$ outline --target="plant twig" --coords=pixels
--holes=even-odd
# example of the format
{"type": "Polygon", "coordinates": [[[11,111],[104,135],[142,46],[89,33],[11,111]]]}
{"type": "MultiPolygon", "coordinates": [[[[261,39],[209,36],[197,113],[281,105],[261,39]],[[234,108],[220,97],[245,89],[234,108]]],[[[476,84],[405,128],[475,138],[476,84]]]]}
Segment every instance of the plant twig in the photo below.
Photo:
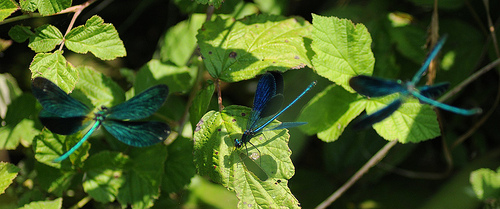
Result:
{"type": "Polygon", "coordinates": [[[486,14],[489,28],[489,32],[490,32],[493,43],[494,48],[497,56],[498,57],[500,58],[500,51],[498,47],[498,44],[495,33],[495,28],[491,19],[490,11],[489,6],[489,0],[483,0],[483,2],[485,6],[486,14]]]}
{"type": "Polygon", "coordinates": [[[224,106],[222,104],[222,96],[220,84],[221,81],[218,77],[215,81],[215,85],[217,92],[217,96],[219,108],[219,110],[221,113],[224,108],[224,106]]]}
{"type": "MultiPolygon", "coordinates": [[[[429,33],[430,41],[428,42],[430,47],[427,48],[431,49],[437,42],[439,37],[439,20],[438,11],[437,0],[434,0],[434,7],[432,16],[431,21],[430,29],[429,33]]],[[[433,84],[436,77],[438,65],[437,63],[438,63],[437,59],[435,59],[431,61],[429,68],[427,72],[427,78],[426,85],[431,85],[433,84]]]]}
{"type": "MultiPolygon", "coordinates": [[[[455,141],[453,143],[450,148],[450,149],[454,149],[454,148],[462,143],[472,135],[477,129],[483,125],[496,110],[497,106],[499,105],[500,99],[500,83],[499,81],[498,86],[497,95],[493,105],[485,115],[469,129],[466,133],[461,136],[455,141]]],[[[500,80],[500,75],[499,78],[500,80]]]]}
{"type": "Polygon", "coordinates": [[[73,6],[65,9],[53,14],[47,15],[42,15],[39,13],[29,13],[22,15],[6,19],[5,20],[0,22],[0,25],[9,23],[17,21],[31,18],[36,17],[42,17],[51,16],[68,13],[75,12],[79,10],[81,11],[82,10],[87,7],[91,4],[97,0],[90,0],[80,5],[73,6]],[[83,7],[83,8],[80,7],[84,6],[83,7]]]}
{"type": "MultiPolygon", "coordinates": [[[[473,133],[486,122],[496,109],[500,102],[500,82],[498,83],[497,94],[495,100],[492,106],[487,113],[464,134],[461,136],[455,141],[453,143],[450,148],[452,149],[459,145],[464,141],[470,137],[473,133]]],[[[499,50],[495,32],[495,28],[491,19],[489,5],[489,0],[483,0],[485,7],[488,23],[489,30],[497,57],[497,62],[500,58],[500,50],[499,50]]],[[[500,80],[500,75],[499,78],[500,80]]]]}
{"type": "Polygon", "coordinates": [[[374,166],[387,155],[388,151],[395,145],[397,144],[397,140],[394,140],[389,142],[381,149],[361,168],[343,185],[329,197],[319,205],[315,208],[318,209],[322,209],[327,207],[337,199],[344,193],[356,182],[366,173],[368,172],[368,170],[374,166]]]}
{"type": "Polygon", "coordinates": [[[86,196],[74,205],[71,207],[69,208],[72,209],[78,209],[84,207],[88,202],[92,200],[92,197],[88,196],[86,196]]]}
{"type": "Polygon", "coordinates": [[[61,51],[64,45],[66,36],[71,30],[72,29],[77,18],[81,13],[84,9],[94,2],[96,1],[94,0],[90,0],[80,5],[74,6],[61,11],[60,13],[65,13],[74,12],[74,14],[70,23],[71,24],[69,24],[59,48],[59,51],[61,51]]]}
{"type": "Polygon", "coordinates": [[[496,66],[500,64],[500,58],[496,59],[496,60],[485,66],[478,71],[462,82],[454,88],[448,92],[437,101],[442,102],[448,99],[460,91],[466,86],[475,80],[482,75],[490,70],[496,66]]]}

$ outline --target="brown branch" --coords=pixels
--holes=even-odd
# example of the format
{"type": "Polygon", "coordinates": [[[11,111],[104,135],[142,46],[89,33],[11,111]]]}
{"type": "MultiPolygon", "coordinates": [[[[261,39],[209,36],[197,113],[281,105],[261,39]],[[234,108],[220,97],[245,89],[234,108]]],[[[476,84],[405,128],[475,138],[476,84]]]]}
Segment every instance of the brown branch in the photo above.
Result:
{"type": "Polygon", "coordinates": [[[327,207],[330,205],[344,193],[356,182],[365,174],[369,171],[368,170],[374,166],[387,155],[388,152],[393,146],[397,144],[397,140],[394,140],[389,142],[381,149],[361,168],[343,185],[329,197],[319,205],[315,208],[318,209],[322,209],[327,207]]]}

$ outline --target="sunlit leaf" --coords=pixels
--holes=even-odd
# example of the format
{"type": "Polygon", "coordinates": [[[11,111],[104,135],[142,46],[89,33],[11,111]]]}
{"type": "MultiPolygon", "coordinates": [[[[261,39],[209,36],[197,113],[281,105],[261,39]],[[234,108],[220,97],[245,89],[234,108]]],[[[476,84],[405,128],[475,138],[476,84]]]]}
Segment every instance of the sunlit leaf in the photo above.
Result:
{"type": "Polygon", "coordinates": [[[496,172],[487,168],[482,168],[472,172],[470,176],[470,182],[478,198],[482,200],[495,199],[498,201],[500,196],[500,167],[496,172]]]}
{"type": "Polygon", "coordinates": [[[262,181],[250,170],[245,165],[240,157],[240,153],[246,154],[246,149],[237,150],[234,146],[234,139],[240,137],[243,131],[241,127],[246,127],[246,121],[250,112],[249,108],[237,106],[229,106],[224,109],[222,113],[213,111],[208,112],[198,123],[194,138],[195,142],[195,149],[194,153],[195,161],[199,174],[208,176],[214,181],[221,184],[230,190],[235,191],[239,200],[238,207],[275,208],[281,207],[292,208],[300,207],[298,201],[291,193],[288,187],[288,181],[294,174],[294,167],[290,159],[291,152],[288,147],[288,142],[289,136],[286,129],[271,131],[265,131],[251,140],[254,146],[247,144],[248,152],[248,157],[256,161],[269,177],[266,181],[262,181]]]}
{"type": "MultiPolygon", "coordinates": [[[[435,138],[441,134],[435,111],[428,105],[421,104],[417,99],[407,98],[401,107],[389,117],[382,121],[373,125],[373,127],[380,136],[389,141],[396,140],[402,143],[406,143],[411,142],[415,143],[435,138]]],[[[398,95],[393,95],[381,98],[366,100],[366,111],[368,115],[384,107],[395,99],[398,95]]]]}
{"type": "Polygon", "coordinates": [[[50,80],[57,85],[66,92],[71,92],[73,89],[78,79],[78,71],[67,62],[61,51],[56,51],[53,53],[40,53],[35,56],[30,66],[30,69],[32,73],[32,78],[41,76],[50,80]]]}
{"type": "Polygon", "coordinates": [[[63,199],[62,198],[58,198],[54,200],[40,201],[32,202],[19,208],[20,209],[42,209],[40,208],[47,209],[61,209],[62,207],[62,203],[63,199]]]}
{"type": "Polygon", "coordinates": [[[4,20],[4,19],[8,17],[13,13],[18,10],[18,8],[14,1],[1,1],[0,4],[0,22],[4,20]]]}
{"type": "Polygon", "coordinates": [[[124,167],[123,174],[124,183],[119,189],[117,199],[123,205],[130,205],[134,208],[148,208],[154,205],[154,200],[158,198],[159,194],[159,189],[162,177],[164,174],[164,165],[167,155],[167,151],[165,146],[161,144],[144,148],[133,148],[131,153],[129,154],[130,162],[124,167]]]}
{"type": "Polygon", "coordinates": [[[312,48],[316,54],[313,59],[313,65],[318,74],[338,84],[348,91],[353,92],[355,91],[349,86],[348,82],[351,77],[361,74],[372,75],[375,60],[371,48],[372,41],[367,29],[363,24],[353,24],[350,20],[333,17],[324,17],[313,14],[313,25],[312,38],[313,36],[312,48]]]}
{"type": "Polygon", "coordinates": [[[184,92],[190,89],[192,84],[192,79],[189,68],[184,66],[180,67],[171,64],[167,64],[163,63],[158,60],[154,59],[150,61],[140,69],[136,76],[136,81],[134,85],[135,92],[141,92],[154,85],[161,84],[166,84],[169,88],[169,92],[173,93],[178,92],[184,92]]]}
{"type": "Polygon", "coordinates": [[[63,39],[63,36],[61,32],[54,26],[50,25],[46,24],[48,25],[43,25],[35,29],[35,33],[34,35],[29,37],[30,38],[28,46],[34,51],[38,53],[43,52],[48,52],[54,49],[57,45],[61,43],[63,39]]]}
{"type": "Polygon", "coordinates": [[[204,59],[205,66],[212,77],[217,78],[229,82],[233,82],[252,78],[267,71],[279,71],[283,72],[289,69],[299,69],[307,66],[311,66],[306,47],[306,41],[310,35],[311,28],[309,23],[300,18],[286,18],[281,16],[261,15],[252,15],[239,20],[235,20],[231,18],[224,19],[219,16],[213,21],[207,22],[204,25],[199,31],[197,37],[199,46],[204,59]]]}
{"type": "Polygon", "coordinates": [[[129,158],[120,153],[114,152],[104,151],[91,156],[85,163],[83,169],[86,173],[86,177],[83,183],[83,188],[91,197],[97,201],[105,203],[114,201],[118,193],[119,188],[122,186],[124,181],[122,172],[126,163],[129,161],[129,158]]]}
{"type": "Polygon", "coordinates": [[[167,32],[163,38],[163,42],[160,49],[160,54],[162,62],[170,61],[179,66],[185,66],[192,55],[196,47],[197,42],[196,35],[201,27],[207,16],[203,14],[193,14],[188,20],[182,21],[178,23],[174,26],[169,28],[167,32]]]}
{"type": "Polygon", "coordinates": [[[76,68],[79,73],[80,77],[76,85],[76,89],[74,96],[81,101],[85,103],[86,100],[90,100],[90,102],[94,107],[99,108],[102,106],[111,107],[121,103],[125,101],[125,94],[122,88],[115,82],[109,77],[89,67],[84,66],[76,68]]]}
{"type": "Polygon", "coordinates": [[[318,138],[326,142],[329,142],[337,140],[343,132],[347,125],[365,109],[365,103],[361,97],[356,94],[350,93],[338,85],[331,85],[313,98],[309,102],[304,108],[302,113],[297,120],[309,123],[301,127],[302,130],[309,134],[318,134],[318,138]]]}
{"type": "Polygon", "coordinates": [[[119,37],[118,33],[112,24],[105,24],[103,19],[98,16],[94,16],[87,20],[85,25],[74,28],[66,35],[65,39],[66,39],[65,43],[67,48],[78,53],[86,53],[90,51],[92,53],[97,57],[104,60],[109,60],[121,57],[126,56],[125,48],[122,41],[119,37]]]}
{"type": "Polygon", "coordinates": [[[0,162],[0,195],[1,193],[2,195],[12,182],[15,177],[17,176],[20,169],[14,165],[6,162],[0,162]]]}
{"type": "Polygon", "coordinates": [[[88,150],[90,149],[90,145],[88,142],[84,142],[82,146],[69,156],[69,160],[65,160],[59,163],[52,162],[57,158],[63,154],[76,144],[80,140],[84,133],[85,129],[79,134],[75,134],[66,136],[54,134],[48,130],[44,129],[41,134],[35,137],[34,145],[35,157],[38,162],[45,164],[49,166],[57,168],[68,169],[73,164],[78,165],[82,163],[88,156],[88,150]]]}
{"type": "Polygon", "coordinates": [[[51,1],[47,1],[43,0],[41,1],[37,1],[36,6],[37,4],[38,11],[43,15],[49,15],[54,14],[58,12],[71,6],[72,0],[65,0],[51,1]]]}

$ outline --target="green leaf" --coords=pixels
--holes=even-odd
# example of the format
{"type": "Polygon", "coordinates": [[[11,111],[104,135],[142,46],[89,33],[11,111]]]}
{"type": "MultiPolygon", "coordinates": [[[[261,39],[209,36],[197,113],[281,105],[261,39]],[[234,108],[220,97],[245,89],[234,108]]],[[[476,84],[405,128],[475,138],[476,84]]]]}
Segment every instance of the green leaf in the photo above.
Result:
{"type": "Polygon", "coordinates": [[[125,94],[122,88],[110,78],[99,72],[92,69],[92,68],[86,66],[82,66],[77,68],[80,78],[76,85],[75,91],[73,95],[78,99],[83,102],[88,101],[95,107],[100,107],[102,106],[111,107],[121,103],[125,101],[125,94]]]}
{"type": "Polygon", "coordinates": [[[37,181],[41,188],[46,191],[60,197],[66,191],[67,191],[70,186],[73,179],[77,173],[73,169],[73,171],[62,170],[57,168],[51,167],[41,163],[35,163],[35,169],[37,172],[37,181]]]}
{"type": "Polygon", "coordinates": [[[496,172],[487,168],[482,168],[472,172],[470,176],[470,182],[477,197],[482,200],[486,201],[490,199],[496,199],[498,202],[500,195],[500,168],[498,168],[496,172]]]}
{"type": "Polygon", "coordinates": [[[37,114],[36,106],[36,100],[31,93],[23,93],[18,97],[13,100],[7,107],[7,112],[6,112],[4,120],[6,124],[12,125],[16,125],[24,119],[34,118],[33,116],[37,114]]]}
{"type": "Polygon", "coordinates": [[[232,82],[244,80],[252,78],[267,71],[279,71],[284,72],[290,68],[297,69],[307,66],[311,66],[305,44],[311,30],[310,24],[306,21],[300,18],[287,18],[279,16],[262,15],[249,16],[237,21],[231,18],[223,19],[219,16],[213,21],[206,22],[203,27],[199,31],[197,37],[199,46],[206,66],[208,71],[213,78],[218,78],[227,82],[232,82]]]}
{"type": "Polygon", "coordinates": [[[161,180],[164,174],[164,166],[167,155],[166,147],[162,144],[161,144],[143,148],[131,148],[130,161],[124,168],[123,172],[124,184],[120,187],[117,198],[122,205],[132,204],[132,208],[148,208],[153,206],[153,201],[158,198],[161,180]]]}
{"type": "Polygon", "coordinates": [[[30,30],[31,28],[30,26],[26,26],[16,25],[10,29],[8,33],[9,36],[15,41],[19,43],[21,43],[25,41],[29,38],[36,35],[30,30]]]}
{"type": "Polygon", "coordinates": [[[124,179],[122,173],[124,166],[129,160],[129,158],[121,153],[115,152],[104,151],[91,156],[85,163],[83,170],[85,171],[86,177],[83,183],[83,188],[91,197],[97,201],[105,203],[114,201],[118,193],[119,188],[123,185],[124,179]]]}
{"type": "Polygon", "coordinates": [[[22,94],[22,90],[19,87],[16,80],[13,76],[8,73],[2,73],[4,74],[0,74],[0,86],[2,86],[2,91],[0,91],[0,121],[5,118],[8,107],[11,103],[13,101],[19,96],[22,94]]]}
{"type": "Polygon", "coordinates": [[[42,1],[37,1],[37,7],[40,14],[45,16],[48,15],[54,14],[63,10],[71,6],[71,4],[72,0],[64,0],[52,1],[40,0],[42,1]]]}
{"type": "MultiPolygon", "coordinates": [[[[248,144],[248,156],[259,164],[269,177],[266,181],[261,181],[253,172],[249,172],[239,155],[243,152],[246,155],[245,149],[235,150],[234,143],[234,139],[240,137],[243,131],[241,127],[246,127],[246,121],[250,112],[250,108],[238,106],[228,106],[221,112],[210,111],[199,121],[194,137],[195,144],[194,149],[195,164],[200,175],[207,175],[214,181],[221,184],[230,190],[235,191],[237,196],[240,200],[238,204],[240,208],[244,207],[267,208],[299,208],[298,200],[292,195],[288,187],[288,181],[294,174],[294,167],[290,159],[291,152],[287,145],[289,137],[286,129],[271,131],[266,131],[250,140],[255,147],[248,144]],[[259,153],[255,148],[259,148],[259,153]]],[[[271,126],[279,123],[273,122],[271,126]]]]}
{"type": "Polygon", "coordinates": [[[195,167],[193,163],[193,144],[192,140],[182,137],[178,137],[173,143],[168,146],[168,154],[169,154],[165,163],[165,169],[162,181],[162,192],[170,193],[177,192],[185,187],[190,183],[191,179],[195,174],[195,167]]]}
{"type": "Polygon", "coordinates": [[[0,162],[0,195],[1,193],[2,195],[12,182],[15,177],[19,174],[17,173],[21,170],[19,168],[12,164],[4,162],[0,162]]]}
{"type": "Polygon", "coordinates": [[[163,38],[163,42],[160,47],[160,54],[162,62],[170,61],[178,66],[185,66],[188,62],[192,55],[192,54],[196,47],[197,42],[196,35],[205,20],[206,15],[202,14],[193,14],[189,20],[181,21],[176,25],[169,28],[167,32],[163,38]]]}
{"type": "Polygon", "coordinates": [[[412,25],[410,25],[403,27],[397,27],[393,28],[389,31],[391,38],[395,43],[395,46],[398,52],[402,54],[402,55],[420,66],[423,61],[426,57],[426,54],[422,47],[425,45],[426,31],[412,25]]]}
{"type": "Polygon", "coordinates": [[[18,209],[42,209],[40,208],[47,209],[58,209],[62,208],[62,198],[58,198],[52,201],[48,200],[46,201],[42,201],[32,202],[18,209]]]}
{"type": "MultiPolygon", "coordinates": [[[[382,121],[373,125],[373,127],[380,136],[389,141],[396,140],[402,143],[412,142],[415,143],[440,136],[440,129],[436,114],[429,105],[420,104],[418,100],[413,98],[406,98],[406,99],[402,106],[389,117],[382,121]]],[[[395,94],[390,96],[374,99],[366,100],[366,110],[367,114],[371,114],[384,107],[398,97],[399,95],[395,94]]]]}
{"type": "Polygon", "coordinates": [[[15,1],[5,0],[7,1],[0,1],[0,22],[7,18],[8,17],[13,13],[19,9],[17,5],[13,2],[15,1]]]}
{"type": "Polygon", "coordinates": [[[0,127],[0,149],[11,150],[15,150],[20,142],[26,147],[30,146],[32,142],[34,136],[35,136],[40,132],[34,126],[35,121],[28,119],[24,119],[18,123],[14,126],[9,124],[2,127],[0,127]]]}
{"type": "Polygon", "coordinates": [[[224,1],[225,0],[194,0],[197,2],[195,3],[202,4],[207,4],[211,6],[214,6],[215,9],[216,7],[216,9],[220,7],[224,1]]]}
{"type": "Polygon", "coordinates": [[[227,209],[233,209],[237,207],[238,200],[233,192],[229,191],[225,188],[220,185],[211,182],[197,175],[193,178],[191,183],[189,189],[198,200],[199,198],[202,202],[214,207],[214,208],[227,209]]]}
{"type": "Polygon", "coordinates": [[[324,17],[313,14],[313,28],[312,35],[313,39],[312,48],[316,54],[312,60],[314,68],[318,74],[336,83],[345,89],[350,92],[356,92],[349,86],[348,82],[351,77],[362,74],[367,75],[372,75],[375,60],[371,48],[372,41],[369,33],[363,24],[358,24],[354,25],[350,20],[333,17],[324,17]]]}
{"type": "Polygon", "coordinates": [[[40,0],[22,0],[24,1],[19,1],[20,6],[22,11],[33,12],[37,9],[37,2],[40,0]]]}
{"type": "Polygon", "coordinates": [[[192,85],[192,79],[191,75],[189,71],[190,69],[186,67],[179,67],[172,65],[163,63],[158,60],[153,59],[140,69],[136,76],[134,86],[135,92],[141,92],[157,84],[167,84],[169,88],[170,93],[179,92],[184,92],[190,89],[192,85]]]}
{"type": "Polygon", "coordinates": [[[69,64],[63,56],[61,51],[56,51],[53,53],[40,53],[35,56],[30,66],[30,69],[32,73],[32,78],[42,76],[50,80],[60,87],[60,88],[66,92],[70,92],[74,87],[77,81],[78,77],[78,71],[69,64]]]}
{"type": "Polygon", "coordinates": [[[34,51],[37,53],[44,52],[48,52],[54,49],[59,44],[63,41],[63,36],[61,32],[54,26],[46,24],[36,28],[35,30],[35,34],[36,35],[28,37],[30,38],[28,46],[34,51]]]}
{"type": "Polygon", "coordinates": [[[71,165],[80,165],[88,156],[88,151],[90,148],[90,144],[86,142],[72,154],[69,157],[67,161],[67,159],[59,163],[56,163],[52,161],[57,158],[63,154],[75,145],[81,138],[85,133],[85,129],[77,134],[70,135],[66,136],[54,134],[45,128],[42,133],[35,137],[34,148],[35,154],[35,158],[39,162],[55,168],[66,169],[71,170],[71,165]]]}
{"type": "Polygon", "coordinates": [[[31,94],[25,93],[18,97],[8,106],[4,121],[5,125],[0,128],[0,149],[6,149],[11,150],[16,149],[20,142],[22,142],[24,146],[29,146],[34,136],[39,132],[34,126],[34,121],[29,118],[33,118],[37,113],[35,106],[36,100],[31,94]]]}
{"type": "Polygon", "coordinates": [[[94,16],[87,20],[85,26],[79,26],[71,30],[66,36],[66,41],[65,43],[67,48],[75,52],[84,54],[90,51],[92,53],[97,57],[104,60],[109,60],[121,57],[126,56],[125,48],[121,39],[119,38],[118,33],[112,24],[104,24],[104,20],[98,16],[94,16]]]}
{"type": "Polygon", "coordinates": [[[262,13],[269,14],[281,15],[281,14],[285,13],[289,2],[285,0],[255,0],[254,2],[257,4],[260,9],[262,13]]]}
{"type": "Polygon", "coordinates": [[[206,113],[215,90],[215,87],[213,82],[209,80],[208,80],[206,84],[197,94],[193,101],[189,111],[190,121],[193,127],[193,131],[195,129],[194,125],[195,126],[205,113],[206,113]]]}
{"type": "Polygon", "coordinates": [[[333,84],[328,87],[309,101],[309,102],[304,108],[297,121],[303,121],[309,123],[301,127],[302,130],[308,134],[317,134],[320,139],[326,142],[331,142],[337,140],[349,123],[365,109],[365,103],[361,97],[356,94],[350,93],[338,85],[333,84]]]}

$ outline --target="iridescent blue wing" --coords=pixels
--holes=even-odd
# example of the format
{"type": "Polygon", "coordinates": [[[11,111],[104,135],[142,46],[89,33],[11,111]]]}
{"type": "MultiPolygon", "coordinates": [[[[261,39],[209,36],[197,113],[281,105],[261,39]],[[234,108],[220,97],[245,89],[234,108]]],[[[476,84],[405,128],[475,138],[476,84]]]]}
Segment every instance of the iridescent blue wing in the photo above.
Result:
{"type": "Polygon", "coordinates": [[[81,130],[89,125],[92,120],[86,116],[70,117],[66,117],[64,118],[57,115],[49,112],[43,109],[42,109],[39,115],[39,118],[42,124],[46,127],[53,133],[64,135],[70,135],[75,133],[81,130]]]}
{"type": "MultiPolygon", "coordinates": [[[[276,94],[276,84],[275,77],[270,73],[265,73],[260,79],[258,83],[256,93],[254,99],[253,106],[250,117],[247,123],[247,129],[253,129],[258,123],[258,121],[262,119],[262,113],[265,111],[265,115],[272,111],[268,108],[273,108],[267,106],[269,102],[276,94]],[[268,110],[263,110],[267,108],[268,110]]],[[[278,108],[276,112],[280,109],[278,108]]]]}
{"type": "Polygon", "coordinates": [[[107,119],[126,120],[138,120],[143,119],[148,117],[158,110],[162,106],[166,99],[169,91],[167,85],[158,85],[148,89],[125,102],[113,107],[108,109],[107,119]]]}
{"type": "Polygon", "coordinates": [[[170,132],[170,128],[167,124],[160,122],[149,121],[145,122],[141,121],[129,121],[109,120],[105,120],[103,123],[104,128],[116,138],[122,142],[129,145],[137,147],[143,147],[152,145],[160,142],[164,140],[169,136],[170,132]]]}
{"type": "Polygon", "coordinates": [[[87,115],[91,110],[85,105],[79,101],[69,96],[69,95],[48,79],[41,77],[36,77],[32,82],[32,90],[35,97],[40,102],[42,106],[45,111],[50,113],[61,118],[78,117],[82,117],[87,115]]]}
{"type": "Polygon", "coordinates": [[[432,60],[436,57],[438,53],[441,49],[445,42],[447,38],[447,35],[444,35],[438,42],[434,47],[433,49],[424,62],[422,66],[417,72],[412,79],[411,83],[409,84],[414,85],[419,82],[420,79],[424,72],[426,71],[430,64],[432,60]]]}
{"type": "Polygon", "coordinates": [[[400,99],[396,99],[387,106],[369,115],[364,116],[353,124],[353,129],[363,129],[368,127],[383,120],[388,117],[398,109],[402,104],[402,100],[400,99]]]}
{"type": "Polygon", "coordinates": [[[276,94],[283,94],[284,92],[284,80],[282,74],[279,72],[270,72],[270,74],[272,74],[274,78],[276,87],[276,94]]]}
{"type": "Polygon", "coordinates": [[[398,92],[406,92],[407,90],[403,85],[396,81],[378,78],[363,75],[359,75],[351,78],[349,82],[350,86],[358,93],[365,96],[372,97],[379,97],[389,95],[398,92]]]}
{"type": "Polygon", "coordinates": [[[270,98],[264,106],[260,113],[259,118],[264,118],[269,117],[274,115],[281,109],[284,99],[283,91],[284,87],[284,82],[281,73],[277,72],[271,72],[270,74],[274,77],[274,81],[276,89],[275,91],[275,95],[270,98]]]}
{"type": "Polygon", "coordinates": [[[278,94],[274,96],[268,101],[266,106],[262,109],[260,113],[259,118],[264,118],[275,115],[281,108],[282,104],[283,104],[284,98],[283,94],[278,94]]]}
{"type": "Polygon", "coordinates": [[[445,82],[441,83],[440,83],[429,86],[428,85],[420,87],[418,87],[418,89],[421,95],[422,95],[429,98],[434,98],[438,97],[444,93],[449,87],[449,83],[445,82]]]}

